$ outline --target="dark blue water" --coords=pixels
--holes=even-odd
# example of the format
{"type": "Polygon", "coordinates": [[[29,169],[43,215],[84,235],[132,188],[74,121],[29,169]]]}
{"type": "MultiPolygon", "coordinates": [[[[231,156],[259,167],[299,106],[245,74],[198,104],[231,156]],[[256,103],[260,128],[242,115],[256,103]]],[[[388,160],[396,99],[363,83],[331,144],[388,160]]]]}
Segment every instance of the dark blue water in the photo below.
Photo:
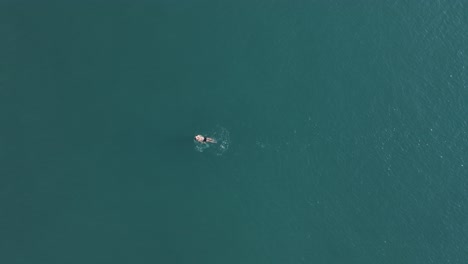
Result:
{"type": "Polygon", "coordinates": [[[464,1],[396,1],[333,3],[329,1],[223,1],[135,1],[63,3],[56,1],[5,1],[0,4],[0,242],[1,263],[382,263],[466,263],[468,259],[467,101],[468,95],[466,47],[468,43],[467,9],[464,1]],[[195,134],[211,135],[223,143],[201,149],[192,141],[195,134]]]}

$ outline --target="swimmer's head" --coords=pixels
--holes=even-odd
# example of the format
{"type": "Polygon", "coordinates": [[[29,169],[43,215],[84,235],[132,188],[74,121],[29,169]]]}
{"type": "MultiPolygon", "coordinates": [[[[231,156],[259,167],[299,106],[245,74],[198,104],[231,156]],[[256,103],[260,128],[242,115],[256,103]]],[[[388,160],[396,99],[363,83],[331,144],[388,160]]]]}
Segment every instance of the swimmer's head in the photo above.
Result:
{"type": "Polygon", "coordinates": [[[199,142],[203,142],[204,138],[202,135],[196,135],[194,139],[199,142]]]}

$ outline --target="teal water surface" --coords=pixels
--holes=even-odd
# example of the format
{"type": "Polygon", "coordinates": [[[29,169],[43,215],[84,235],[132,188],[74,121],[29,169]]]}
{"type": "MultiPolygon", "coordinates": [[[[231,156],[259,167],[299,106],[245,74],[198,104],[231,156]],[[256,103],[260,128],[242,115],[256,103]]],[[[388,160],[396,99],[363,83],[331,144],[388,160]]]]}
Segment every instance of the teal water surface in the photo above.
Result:
{"type": "Polygon", "coordinates": [[[5,1],[0,4],[0,123],[0,263],[335,263],[468,263],[467,101],[468,95],[466,48],[468,44],[467,10],[465,1],[264,1],[83,1],[5,1]],[[216,137],[224,129],[230,134],[227,150],[219,153],[219,144],[200,152],[192,137],[198,133],[216,137]]]}

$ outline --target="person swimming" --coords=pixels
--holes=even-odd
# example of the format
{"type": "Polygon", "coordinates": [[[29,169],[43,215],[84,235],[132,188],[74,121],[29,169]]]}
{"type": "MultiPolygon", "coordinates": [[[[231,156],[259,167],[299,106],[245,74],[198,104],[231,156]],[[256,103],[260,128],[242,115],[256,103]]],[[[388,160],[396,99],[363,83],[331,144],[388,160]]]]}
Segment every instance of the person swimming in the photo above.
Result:
{"type": "Polygon", "coordinates": [[[217,141],[215,139],[207,137],[200,135],[196,135],[194,139],[199,142],[202,143],[217,143],[217,141]]]}

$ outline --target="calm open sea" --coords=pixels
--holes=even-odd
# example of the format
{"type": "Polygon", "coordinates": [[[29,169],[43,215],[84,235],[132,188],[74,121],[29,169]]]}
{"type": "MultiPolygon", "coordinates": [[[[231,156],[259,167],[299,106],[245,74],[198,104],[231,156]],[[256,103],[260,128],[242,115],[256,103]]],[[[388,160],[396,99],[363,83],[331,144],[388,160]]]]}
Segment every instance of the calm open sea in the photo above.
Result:
{"type": "Polygon", "coordinates": [[[247,1],[182,0],[130,1],[47,1],[3,0],[0,5],[0,264],[160,263],[241,264],[343,263],[367,264],[468,263],[468,49],[467,2],[462,0],[320,1],[253,0],[247,1]],[[196,133],[214,137],[220,142],[207,148],[193,143],[196,133]]]}

